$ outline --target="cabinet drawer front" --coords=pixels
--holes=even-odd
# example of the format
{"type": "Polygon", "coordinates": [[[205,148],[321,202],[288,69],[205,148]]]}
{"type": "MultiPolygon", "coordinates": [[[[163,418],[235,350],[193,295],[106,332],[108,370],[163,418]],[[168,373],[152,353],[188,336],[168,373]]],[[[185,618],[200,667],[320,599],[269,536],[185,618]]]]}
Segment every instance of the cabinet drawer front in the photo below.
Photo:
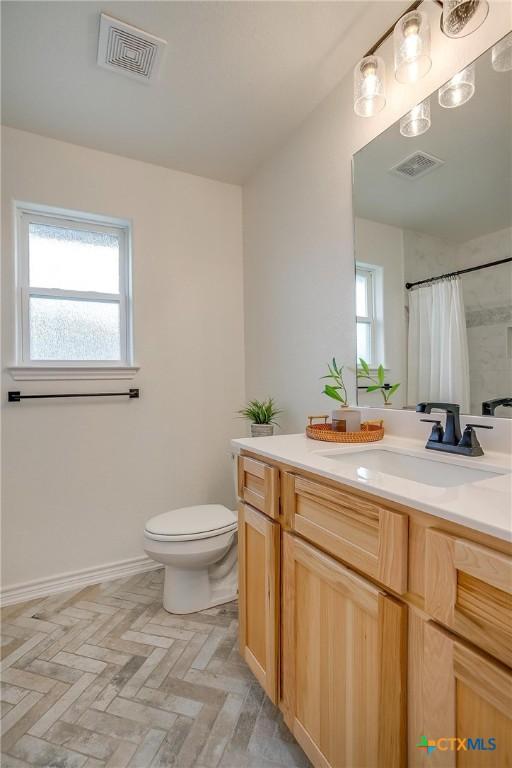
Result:
{"type": "Polygon", "coordinates": [[[407,590],[407,568],[408,518],[406,514],[395,512],[341,490],[335,489],[290,473],[284,473],[282,496],[284,517],[292,529],[319,546],[401,594],[407,590]]]}
{"type": "Polygon", "coordinates": [[[273,703],[278,701],[279,611],[280,525],[245,504],[240,504],[238,522],[239,600],[239,631],[240,653],[273,703]]]}
{"type": "Polygon", "coordinates": [[[255,508],[272,518],[277,519],[279,515],[279,474],[276,468],[254,459],[242,456],[238,456],[238,494],[240,499],[255,508]]]}
{"type": "Polygon", "coordinates": [[[488,548],[434,529],[429,529],[426,533],[425,560],[425,609],[430,615],[489,652],[510,666],[512,665],[512,557],[488,548]]]}

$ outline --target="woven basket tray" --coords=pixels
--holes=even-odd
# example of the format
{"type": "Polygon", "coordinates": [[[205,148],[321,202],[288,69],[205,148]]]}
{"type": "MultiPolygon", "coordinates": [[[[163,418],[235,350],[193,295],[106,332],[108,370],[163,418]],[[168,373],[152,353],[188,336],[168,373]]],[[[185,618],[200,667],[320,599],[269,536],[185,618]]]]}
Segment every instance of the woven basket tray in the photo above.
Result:
{"type": "Polygon", "coordinates": [[[366,443],[378,441],[383,439],[384,435],[383,420],[361,422],[361,431],[355,432],[346,432],[332,431],[330,423],[318,424],[312,424],[312,418],[328,418],[326,417],[310,417],[310,423],[306,428],[306,435],[311,439],[329,442],[344,443],[366,443]]]}

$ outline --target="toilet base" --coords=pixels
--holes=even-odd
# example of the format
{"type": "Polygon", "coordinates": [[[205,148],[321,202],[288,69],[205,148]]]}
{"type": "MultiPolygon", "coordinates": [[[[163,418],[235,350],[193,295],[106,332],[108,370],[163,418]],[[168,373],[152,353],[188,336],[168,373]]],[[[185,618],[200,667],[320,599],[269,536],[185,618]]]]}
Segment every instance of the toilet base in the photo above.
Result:
{"type": "Polygon", "coordinates": [[[188,570],[176,568],[172,566],[165,566],[163,606],[166,611],[173,614],[187,614],[194,613],[236,600],[238,596],[236,571],[219,580],[211,579],[208,569],[188,570]]]}

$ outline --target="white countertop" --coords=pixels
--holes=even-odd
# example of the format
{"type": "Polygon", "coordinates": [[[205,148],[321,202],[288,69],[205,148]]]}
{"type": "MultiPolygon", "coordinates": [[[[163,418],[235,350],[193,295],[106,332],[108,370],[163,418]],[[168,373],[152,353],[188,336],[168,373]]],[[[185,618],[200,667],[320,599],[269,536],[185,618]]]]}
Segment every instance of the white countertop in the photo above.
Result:
{"type": "Polygon", "coordinates": [[[417,509],[508,541],[512,541],[512,471],[511,457],[507,454],[488,451],[484,456],[472,458],[440,453],[425,449],[424,441],[396,436],[385,436],[383,440],[374,443],[355,445],[335,444],[311,440],[302,434],[236,439],[231,442],[236,452],[244,449],[292,466],[306,470],[355,488],[417,509]],[[376,471],[360,471],[356,465],[350,465],[319,454],[331,451],[344,453],[372,449],[389,450],[438,462],[505,473],[466,484],[449,487],[434,486],[376,471]]]}

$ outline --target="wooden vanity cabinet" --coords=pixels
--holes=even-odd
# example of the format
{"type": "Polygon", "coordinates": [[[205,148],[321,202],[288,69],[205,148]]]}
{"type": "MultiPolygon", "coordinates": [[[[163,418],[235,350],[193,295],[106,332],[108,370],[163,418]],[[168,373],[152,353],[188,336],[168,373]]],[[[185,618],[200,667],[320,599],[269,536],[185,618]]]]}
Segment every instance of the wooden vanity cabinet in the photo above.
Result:
{"type": "Polygon", "coordinates": [[[274,462],[246,455],[239,457],[239,578],[241,654],[272,701],[280,706],[288,726],[316,768],[512,768],[512,557],[510,545],[487,535],[274,462]],[[496,749],[449,749],[445,741],[429,753],[420,746],[422,735],[428,739],[482,739],[496,738],[496,749]]]}
{"type": "Polygon", "coordinates": [[[280,528],[279,524],[246,504],[240,503],[238,518],[239,605],[239,632],[240,652],[260,684],[274,704],[278,703],[279,664],[279,604],[280,528]]]}
{"type": "Polygon", "coordinates": [[[401,768],[406,760],[406,606],[336,561],[294,535],[286,532],[283,536],[283,557],[282,566],[283,588],[282,618],[283,628],[282,662],[283,668],[283,707],[286,722],[313,764],[322,768],[401,768]]]}

